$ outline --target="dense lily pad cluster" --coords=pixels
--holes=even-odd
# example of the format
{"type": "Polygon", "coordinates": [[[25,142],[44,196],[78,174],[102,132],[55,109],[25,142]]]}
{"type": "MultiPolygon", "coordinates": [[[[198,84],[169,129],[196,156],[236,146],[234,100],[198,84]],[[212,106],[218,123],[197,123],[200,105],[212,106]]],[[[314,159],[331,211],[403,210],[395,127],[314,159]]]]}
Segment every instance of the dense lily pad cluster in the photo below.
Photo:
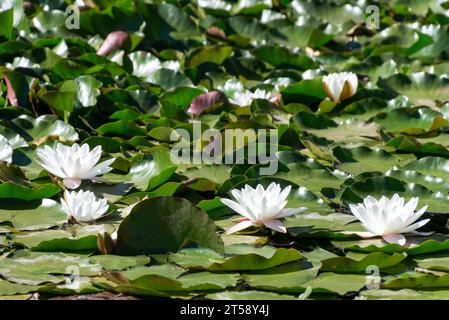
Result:
{"type": "MultiPolygon", "coordinates": [[[[234,0],[151,1],[129,0],[36,0],[0,0],[0,292],[0,297],[22,299],[77,295],[98,297],[210,299],[403,299],[449,298],[449,237],[446,225],[449,211],[449,62],[449,14],[446,1],[392,1],[234,0]],[[223,161],[175,163],[171,156],[175,144],[212,148],[225,129],[276,130],[275,153],[277,172],[268,175],[260,174],[267,163],[227,163],[223,161]],[[194,133],[198,126],[201,132],[214,128],[218,133],[200,142],[194,133]]],[[[218,161],[237,152],[236,148],[218,156],[218,161]]]]}

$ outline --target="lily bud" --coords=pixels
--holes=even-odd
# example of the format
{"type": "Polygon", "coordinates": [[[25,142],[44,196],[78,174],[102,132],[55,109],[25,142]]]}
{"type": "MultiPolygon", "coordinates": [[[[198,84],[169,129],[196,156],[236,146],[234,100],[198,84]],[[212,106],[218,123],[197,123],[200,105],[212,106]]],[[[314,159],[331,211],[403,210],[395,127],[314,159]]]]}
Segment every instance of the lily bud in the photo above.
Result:
{"type": "Polygon", "coordinates": [[[333,73],[323,77],[322,84],[323,82],[323,87],[328,97],[335,101],[340,102],[345,100],[349,98],[355,94],[357,90],[358,84],[358,79],[355,73],[349,72],[342,72],[340,73],[333,73]]]}

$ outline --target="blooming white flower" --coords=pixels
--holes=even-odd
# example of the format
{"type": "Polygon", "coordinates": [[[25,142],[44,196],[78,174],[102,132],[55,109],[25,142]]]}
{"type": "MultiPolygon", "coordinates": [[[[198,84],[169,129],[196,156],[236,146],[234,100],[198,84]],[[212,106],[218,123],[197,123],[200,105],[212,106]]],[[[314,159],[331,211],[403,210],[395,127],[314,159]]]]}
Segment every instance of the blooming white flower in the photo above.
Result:
{"type": "Polygon", "coordinates": [[[66,190],[64,193],[64,198],[61,198],[61,204],[68,217],[73,217],[76,221],[83,222],[88,222],[93,221],[103,216],[107,211],[109,207],[106,199],[96,199],[94,192],[80,190],[79,192],[74,191],[70,192],[66,190]]]}
{"type": "Polygon", "coordinates": [[[244,92],[236,92],[233,96],[229,98],[229,101],[232,103],[243,107],[244,106],[248,106],[251,104],[252,100],[252,92],[248,90],[244,92]]]}
{"type": "Polygon", "coordinates": [[[7,139],[2,135],[0,135],[0,161],[5,161],[3,162],[11,163],[12,162],[12,158],[13,150],[7,139]]]}
{"type": "Polygon", "coordinates": [[[426,219],[416,222],[426,211],[427,205],[415,212],[415,209],[418,203],[419,198],[413,198],[404,205],[404,199],[395,193],[391,199],[384,196],[383,195],[379,201],[370,195],[364,199],[363,204],[354,205],[350,203],[350,208],[355,217],[362,222],[362,224],[369,232],[359,232],[358,234],[363,237],[368,237],[381,236],[387,243],[396,243],[402,245],[406,244],[406,240],[402,233],[412,233],[422,235],[427,235],[430,233],[420,233],[415,230],[425,225],[431,219],[426,219]]]}
{"type": "Polygon", "coordinates": [[[268,92],[264,90],[258,89],[256,89],[254,93],[253,91],[252,99],[264,99],[269,100],[271,96],[271,92],[268,92]]]}
{"type": "Polygon", "coordinates": [[[325,90],[327,95],[334,101],[340,102],[345,100],[349,98],[355,94],[357,90],[358,84],[358,79],[355,73],[349,72],[342,72],[340,73],[333,73],[323,77],[322,81],[324,90],[325,90]]]}
{"type": "Polygon", "coordinates": [[[248,185],[240,190],[234,189],[231,192],[236,201],[228,199],[220,199],[226,205],[244,217],[235,225],[227,230],[227,235],[247,228],[251,226],[263,225],[276,231],[283,233],[287,232],[285,227],[279,219],[299,213],[307,208],[294,208],[284,209],[287,203],[287,198],[291,189],[291,185],[282,190],[279,184],[273,182],[265,189],[260,183],[255,189],[248,185]]]}
{"type": "Polygon", "coordinates": [[[242,107],[250,105],[254,99],[261,99],[270,100],[271,96],[271,93],[264,90],[258,89],[256,89],[254,93],[248,90],[244,92],[238,92],[234,94],[235,95],[229,98],[229,99],[231,103],[238,105],[242,107]]]}
{"type": "Polygon", "coordinates": [[[78,188],[83,180],[98,180],[96,177],[112,170],[109,166],[116,159],[110,159],[97,164],[101,156],[102,150],[101,146],[94,147],[91,152],[88,144],[84,144],[81,146],[74,144],[70,147],[59,143],[54,147],[45,146],[37,150],[37,155],[39,159],[37,162],[50,173],[62,179],[65,186],[70,189],[74,189],[78,188]]]}

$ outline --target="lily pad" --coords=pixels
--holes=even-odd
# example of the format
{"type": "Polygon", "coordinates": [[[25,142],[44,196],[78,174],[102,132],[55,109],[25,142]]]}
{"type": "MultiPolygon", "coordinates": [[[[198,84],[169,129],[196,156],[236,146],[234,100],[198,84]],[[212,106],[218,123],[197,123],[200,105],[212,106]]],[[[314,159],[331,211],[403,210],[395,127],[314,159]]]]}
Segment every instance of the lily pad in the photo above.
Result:
{"type": "Polygon", "coordinates": [[[301,258],[299,252],[293,249],[275,248],[267,246],[259,248],[244,244],[225,246],[225,257],[220,256],[214,251],[206,249],[184,249],[175,254],[169,254],[169,260],[185,268],[205,269],[212,271],[223,271],[227,270],[231,271],[244,270],[260,270],[295,261],[301,258]]]}
{"type": "Polygon", "coordinates": [[[216,233],[215,226],[206,213],[202,210],[184,199],[173,197],[158,197],[142,201],[136,205],[120,225],[118,232],[117,249],[117,253],[124,255],[140,254],[147,253],[163,253],[171,251],[176,251],[181,248],[193,245],[198,245],[208,247],[220,253],[223,253],[223,243],[216,233]]]}

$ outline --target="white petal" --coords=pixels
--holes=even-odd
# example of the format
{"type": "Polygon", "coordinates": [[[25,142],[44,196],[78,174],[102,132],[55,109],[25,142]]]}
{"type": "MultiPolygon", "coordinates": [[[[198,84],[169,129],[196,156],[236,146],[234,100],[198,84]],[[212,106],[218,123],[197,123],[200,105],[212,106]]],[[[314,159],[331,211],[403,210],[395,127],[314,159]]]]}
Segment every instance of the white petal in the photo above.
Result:
{"type": "Polygon", "coordinates": [[[221,202],[230,208],[234,210],[234,211],[248,219],[253,220],[255,220],[255,217],[252,216],[250,212],[243,207],[238,203],[234,201],[229,199],[224,198],[220,200],[222,201],[221,202]]]}
{"type": "Polygon", "coordinates": [[[87,177],[85,178],[90,179],[99,175],[101,175],[108,172],[114,169],[108,166],[113,163],[116,160],[113,158],[104,161],[98,164],[88,171],[87,177]]]}
{"type": "Polygon", "coordinates": [[[426,211],[428,206],[426,204],[424,207],[415,212],[412,211],[409,216],[403,222],[404,226],[407,226],[419,219],[426,211]]]}
{"type": "Polygon", "coordinates": [[[280,220],[271,220],[269,221],[264,221],[263,224],[267,227],[274,230],[279,232],[282,233],[287,233],[287,231],[285,227],[280,220]]]}
{"type": "Polygon", "coordinates": [[[229,228],[226,232],[226,234],[231,234],[242,230],[254,225],[255,224],[251,221],[249,220],[245,220],[243,221],[242,221],[229,228]]]}
{"type": "Polygon", "coordinates": [[[284,190],[283,189],[279,196],[279,201],[285,201],[285,198],[286,200],[291,190],[291,185],[287,186],[284,190]]]}
{"type": "Polygon", "coordinates": [[[406,238],[401,234],[387,234],[389,235],[384,235],[382,236],[384,240],[388,243],[393,243],[398,244],[402,246],[406,244],[406,238]]]}
{"type": "Polygon", "coordinates": [[[78,179],[70,178],[66,178],[68,179],[63,179],[63,182],[65,186],[69,189],[77,189],[81,184],[82,180],[78,179]]]}
{"type": "Polygon", "coordinates": [[[410,233],[421,236],[429,236],[433,234],[434,233],[433,231],[427,232],[426,232],[410,231],[410,233]]]}
{"type": "Polygon", "coordinates": [[[276,216],[276,218],[282,218],[294,215],[305,211],[308,209],[304,207],[300,207],[298,208],[292,208],[284,209],[281,213],[276,216]]]}
{"type": "Polygon", "coordinates": [[[431,220],[429,219],[423,219],[411,225],[400,230],[397,231],[400,233],[405,233],[409,232],[414,231],[417,229],[418,229],[426,224],[431,220]]]}

